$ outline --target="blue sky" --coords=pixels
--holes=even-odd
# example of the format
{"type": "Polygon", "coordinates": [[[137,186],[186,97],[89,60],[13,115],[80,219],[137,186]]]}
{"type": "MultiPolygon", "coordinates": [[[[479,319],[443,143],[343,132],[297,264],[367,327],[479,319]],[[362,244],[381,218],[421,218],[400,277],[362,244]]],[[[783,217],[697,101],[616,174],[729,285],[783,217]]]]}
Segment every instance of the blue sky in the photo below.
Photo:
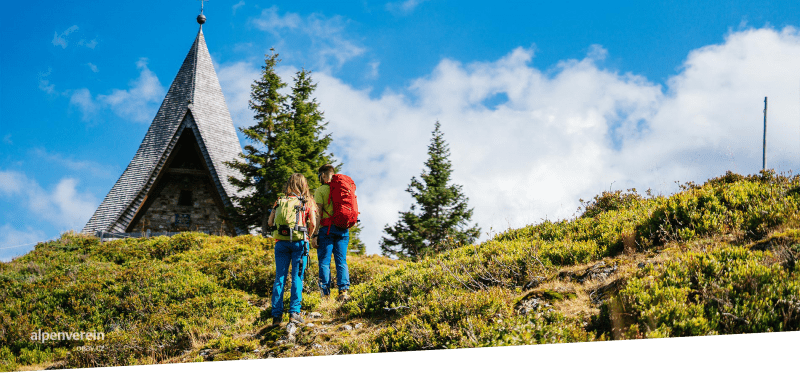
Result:
{"type": "MultiPolygon", "coordinates": [[[[785,171],[800,168],[800,38],[798,34],[800,4],[791,1],[727,2],[501,2],[493,3],[439,0],[266,2],[212,0],[206,3],[204,32],[235,126],[249,126],[252,114],[247,108],[248,90],[269,48],[274,46],[283,58],[280,70],[287,81],[300,66],[312,70],[319,85],[317,93],[334,139],[333,150],[359,185],[368,252],[377,253],[381,229],[411,204],[405,189],[411,176],[420,174],[434,121],[439,120],[452,149],[456,183],[462,184],[475,210],[475,218],[487,235],[547,218],[568,218],[583,199],[611,187],[674,192],[674,180],[701,180],[732,170],[747,174],[760,169],[761,112],[764,96],[770,96],[770,166],[785,171]]],[[[197,32],[198,0],[161,2],[46,2],[6,4],[0,24],[0,207],[0,261],[31,250],[29,243],[52,238],[69,229],[79,231],[133,156],[197,32]]]]}

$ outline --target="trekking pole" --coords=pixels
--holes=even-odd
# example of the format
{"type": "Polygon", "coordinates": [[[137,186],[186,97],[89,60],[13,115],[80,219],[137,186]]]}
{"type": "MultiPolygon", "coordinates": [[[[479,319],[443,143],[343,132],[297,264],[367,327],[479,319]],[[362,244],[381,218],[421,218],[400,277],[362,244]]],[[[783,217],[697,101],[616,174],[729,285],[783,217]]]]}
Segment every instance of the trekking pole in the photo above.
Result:
{"type": "Polygon", "coordinates": [[[302,281],[304,278],[305,266],[304,262],[306,262],[309,255],[309,251],[308,230],[304,226],[305,230],[301,230],[301,227],[297,224],[301,221],[300,214],[301,211],[305,212],[305,208],[306,202],[305,198],[297,196],[301,203],[300,207],[295,206],[296,213],[296,217],[295,226],[298,230],[304,233],[303,236],[303,252],[300,257],[300,265],[298,273],[302,281]]]}
{"type": "Polygon", "coordinates": [[[310,253],[309,245],[310,245],[308,241],[305,242],[305,243],[303,256],[302,254],[301,259],[301,267],[300,269],[301,271],[299,275],[302,281],[303,279],[304,281],[304,274],[307,267],[304,263],[304,258],[306,263],[309,261],[309,251],[310,253]]]}

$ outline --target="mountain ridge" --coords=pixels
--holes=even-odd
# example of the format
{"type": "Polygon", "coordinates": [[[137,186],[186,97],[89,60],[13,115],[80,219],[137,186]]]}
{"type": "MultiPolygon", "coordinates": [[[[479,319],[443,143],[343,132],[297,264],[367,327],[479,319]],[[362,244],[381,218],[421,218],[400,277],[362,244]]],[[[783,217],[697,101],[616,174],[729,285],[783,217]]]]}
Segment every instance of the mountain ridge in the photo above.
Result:
{"type": "Polygon", "coordinates": [[[568,342],[800,330],[800,177],[765,171],[751,176],[727,173],[699,185],[687,182],[678,193],[668,196],[639,195],[635,190],[604,192],[585,203],[581,216],[508,230],[480,244],[458,247],[412,264],[375,255],[349,257],[352,299],[343,303],[322,299],[316,289],[316,258],[312,254],[305,279],[303,310],[307,312],[305,324],[284,323],[272,328],[269,301],[274,270],[273,240],[253,236],[221,237],[188,232],[171,238],[125,239],[100,244],[96,238],[67,232],[58,240],[37,245],[35,251],[0,265],[3,308],[0,312],[0,368],[4,370],[144,364],[568,342]],[[28,336],[38,331],[105,331],[105,340],[33,342],[28,336]]]}

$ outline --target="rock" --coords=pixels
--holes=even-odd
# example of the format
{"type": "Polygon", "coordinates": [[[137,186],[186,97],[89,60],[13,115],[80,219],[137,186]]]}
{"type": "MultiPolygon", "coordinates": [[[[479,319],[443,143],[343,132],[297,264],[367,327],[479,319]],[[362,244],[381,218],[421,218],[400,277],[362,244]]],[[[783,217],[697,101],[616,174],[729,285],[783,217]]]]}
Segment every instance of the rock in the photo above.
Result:
{"type": "Polygon", "coordinates": [[[287,341],[293,343],[296,341],[296,337],[294,335],[290,335],[287,337],[287,341]]]}
{"type": "Polygon", "coordinates": [[[254,351],[253,349],[253,353],[258,353],[261,351],[259,349],[255,349],[254,351]]]}
{"type": "Polygon", "coordinates": [[[316,343],[312,345],[312,348],[319,349],[323,347],[319,344],[316,343]]]}
{"type": "Polygon", "coordinates": [[[357,329],[361,328],[363,325],[363,323],[358,323],[356,324],[355,324],[354,328],[357,329]]]}
{"type": "Polygon", "coordinates": [[[637,265],[639,269],[640,268],[644,268],[646,265],[646,263],[642,262],[637,265]]]}
{"type": "Polygon", "coordinates": [[[313,323],[309,323],[305,326],[309,327],[313,327],[316,325],[313,323]]]}
{"type": "Polygon", "coordinates": [[[539,276],[540,277],[535,277],[524,285],[523,288],[525,290],[533,289],[543,282],[547,278],[543,277],[539,276]]]}
{"type": "Polygon", "coordinates": [[[292,335],[297,331],[297,326],[293,323],[291,322],[286,325],[286,329],[287,333],[291,336],[292,335]]]}
{"type": "Polygon", "coordinates": [[[612,274],[618,270],[617,264],[607,265],[605,261],[601,261],[596,264],[590,268],[586,270],[584,274],[578,279],[582,283],[588,280],[597,281],[603,281],[609,277],[612,274]]]}
{"type": "Polygon", "coordinates": [[[61,362],[57,362],[45,368],[45,370],[51,370],[62,369],[66,368],[66,361],[59,361],[61,362]]]}
{"type": "Polygon", "coordinates": [[[211,350],[212,349],[204,349],[199,352],[200,355],[205,357],[205,356],[209,355],[209,354],[211,350]]]}
{"type": "Polygon", "coordinates": [[[320,318],[322,317],[321,313],[317,312],[312,312],[308,314],[309,319],[310,318],[320,318]]]}
{"type": "Polygon", "coordinates": [[[343,324],[342,329],[348,331],[353,330],[353,327],[349,325],[344,325],[343,324]]]}
{"type": "Polygon", "coordinates": [[[277,341],[276,340],[274,344],[275,346],[279,346],[287,343],[286,342],[285,340],[278,340],[277,341]]]}
{"type": "Polygon", "coordinates": [[[532,298],[530,299],[524,300],[520,302],[516,309],[519,314],[527,314],[538,310],[543,307],[548,307],[551,305],[541,299],[537,298],[532,298]]]}
{"type": "Polygon", "coordinates": [[[589,294],[592,302],[596,305],[600,305],[606,300],[617,292],[621,287],[623,283],[623,279],[619,278],[609,283],[601,286],[589,294]]]}

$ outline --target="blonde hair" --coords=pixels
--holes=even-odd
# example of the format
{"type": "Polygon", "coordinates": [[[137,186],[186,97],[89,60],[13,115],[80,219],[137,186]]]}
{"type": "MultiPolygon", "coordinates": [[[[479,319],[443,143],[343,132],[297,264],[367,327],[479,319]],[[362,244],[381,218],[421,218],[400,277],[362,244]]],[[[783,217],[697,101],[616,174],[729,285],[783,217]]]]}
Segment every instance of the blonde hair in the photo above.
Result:
{"type": "Polygon", "coordinates": [[[291,195],[294,194],[303,197],[307,200],[312,200],[312,199],[306,179],[303,175],[298,173],[293,173],[290,177],[285,185],[283,192],[287,195],[291,195]]]}

